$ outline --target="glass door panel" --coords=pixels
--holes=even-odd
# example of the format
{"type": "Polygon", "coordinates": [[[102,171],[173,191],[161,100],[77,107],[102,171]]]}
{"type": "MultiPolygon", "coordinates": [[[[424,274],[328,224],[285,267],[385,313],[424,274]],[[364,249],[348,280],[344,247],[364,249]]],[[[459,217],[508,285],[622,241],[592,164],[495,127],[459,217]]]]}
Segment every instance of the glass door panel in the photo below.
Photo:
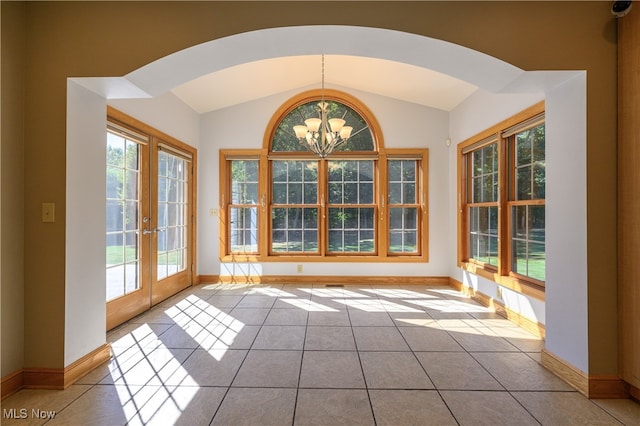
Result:
{"type": "Polygon", "coordinates": [[[196,151],[178,141],[170,143],[164,142],[152,134],[143,134],[128,126],[109,120],[107,125],[106,158],[106,283],[107,331],[148,309],[192,284],[194,232],[193,224],[194,186],[192,180],[196,151]]]}
{"type": "Polygon", "coordinates": [[[143,311],[149,307],[148,267],[145,263],[150,247],[144,245],[144,240],[141,228],[143,218],[148,217],[149,203],[144,193],[149,184],[148,167],[149,158],[148,147],[145,143],[116,130],[108,130],[107,134],[106,161],[106,278],[107,324],[110,328],[143,311]]]}
{"type": "Polygon", "coordinates": [[[186,269],[187,234],[188,230],[187,217],[187,176],[188,162],[184,159],[165,152],[160,151],[158,155],[158,221],[157,225],[158,235],[157,266],[157,279],[160,280],[183,271],[186,269]]]}
{"type": "Polygon", "coordinates": [[[192,174],[191,155],[172,147],[168,147],[163,143],[154,147],[157,173],[154,174],[154,185],[155,189],[152,198],[153,203],[156,207],[156,214],[152,242],[152,256],[153,260],[152,271],[152,305],[191,285],[192,278],[191,269],[191,219],[192,215],[191,196],[192,186],[190,181],[192,174]]]}

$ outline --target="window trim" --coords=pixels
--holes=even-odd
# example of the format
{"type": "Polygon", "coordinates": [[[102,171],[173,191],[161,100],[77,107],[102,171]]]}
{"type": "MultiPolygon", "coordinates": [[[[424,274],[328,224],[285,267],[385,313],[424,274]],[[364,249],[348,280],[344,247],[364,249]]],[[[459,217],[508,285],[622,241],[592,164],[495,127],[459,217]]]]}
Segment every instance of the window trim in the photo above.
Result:
{"type": "MultiPolygon", "coordinates": [[[[349,106],[366,120],[372,133],[375,151],[340,151],[321,161],[314,153],[298,152],[270,152],[270,143],[280,121],[292,110],[302,104],[316,100],[322,95],[321,90],[311,90],[295,96],[286,102],[274,113],[265,130],[262,149],[220,150],[219,154],[220,192],[220,261],[267,262],[372,262],[421,263],[428,262],[428,215],[428,171],[429,165],[428,148],[413,148],[385,149],[381,129],[374,116],[365,105],[350,95],[336,90],[326,89],[324,95],[326,99],[335,100],[349,106]],[[328,161],[341,158],[356,160],[373,160],[375,177],[374,184],[374,205],[376,245],[376,253],[329,253],[326,246],[327,220],[321,220],[319,224],[320,242],[319,253],[302,253],[288,254],[284,252],[272,253],[270,236],[271,232],[270,214],[271,202],[271,160],[319,160],[318,175],[319,194],[325,192],[328,184],[327,165],[328,161]],[[387,164],[388,159],[417,159],[419,165],[416,179],[418,184],[418,253],[406,252],[390,252],[388,247],[389,241],[388,170],[387,164]],[[259,207],[258,254],[230,253],[229,192],[231,182],[230,163],[231,159],[259,159],[259,207]]],[[[328,213],[329,204],[325,201],[325,205],[320,207],[320,216],[323,212],[328,213]]],[[[318,198],[318,206],[322,202],[318,198]]]]}
{"type": "MultiPolygon", "coordinates": [[[[219,195],[220,243],[220,261],[266,262],[386,262],[409,263],[428,262],[428,228],[429,224],[428,191],[428,149],[418,148],[388,149],[377,157],[374,173],[376,174],[375,194],[377,253],[339,254],[326,252],[323,246],[319,253],[299,254],[290,254],[284,253],[270,254],[270,241],[271,225],[269,221],[269,214],[271,190],[270,183],[270,159],[292,159],[292,156],[270,156],[263,150],[250,149],[242,150],[219,150],[219,161],[220,191],[219,195]],[[389,237],[389,215],[387,162],[394,159],[414,159],[418,161],[418,203],[419,207],[418,222],[418,253],[398,253],[388,251],[389,237]],[[231,183],[231,160],[248,159],[259,160],[259,173],[258,254],[231,253],[228,246],[230,233],[229,210],[231,205],[229,190],[231,183]]],[[[327,185],[326,168],[326,161],[319,161],[319,185],[327,185]]],[[[319,232],[326,232],[326,225],[321,221],[319,232]]],[[[329,209],[326,202],[324,208],[329,209]]]]}
{"type": "MultiPolygon", "coordinates": [[[[458,212],[457,231],[458,237],[457,264],[461,269],[486,278],[500,285],[541,300],[545,300],[545,282],[511,272],[511,206],[521,202],[513,200],[509,191],[513,186],[508,183],[512,179],[510,155],[508,147],[513,134],[505,133],[513,129],[522,130],[533,127],[541,122],[540,117],[545,111],[545,103],[542,101],[458,144],[457,155],[457,196],[458,212]],[[499,239],[498,248],[498,266],[484,264],[469,258],[468,191],[468,155],[475,150],[495,140],[498,140],[498,178],[499,182],[498,189],[498,235],[499,239]]],[[[545,205],[545,200],[528,200],[529,203],[545,205]]]]}

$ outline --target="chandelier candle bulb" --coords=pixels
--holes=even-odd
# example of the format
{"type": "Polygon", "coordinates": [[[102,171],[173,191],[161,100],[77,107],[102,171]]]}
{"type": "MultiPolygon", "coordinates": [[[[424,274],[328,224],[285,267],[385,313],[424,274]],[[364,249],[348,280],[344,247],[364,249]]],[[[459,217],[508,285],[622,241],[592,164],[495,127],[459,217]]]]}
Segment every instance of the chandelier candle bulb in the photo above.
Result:
{"type": "Polygon", "coordinates": [[[305,124],[309,131],[312,132],[318,132],[322,123],[322,120],[318,118],[310,118],[305,120],[305,124]]]}
{"type": "Polygon", "coordinates": [[[343,127],[345,123],[345,120],[338,118],[333,118],[328,120],[331,131],[331,132],[335,133],[339,133],[343,127]]]}

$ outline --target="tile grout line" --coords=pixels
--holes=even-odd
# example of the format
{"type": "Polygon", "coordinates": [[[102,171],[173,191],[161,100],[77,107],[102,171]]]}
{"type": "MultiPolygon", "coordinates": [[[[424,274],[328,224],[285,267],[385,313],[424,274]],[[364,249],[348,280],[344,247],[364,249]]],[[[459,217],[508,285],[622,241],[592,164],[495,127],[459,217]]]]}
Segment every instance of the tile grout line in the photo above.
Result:
{"type": "Polygon", "coordinates": [[[298,373],[298,379],[296,389],[296,394],[294,399],[294,403],[291,424],[295,426],[295,419],[298,401],[300,386],[301,376],[305,355],[306,338],[309,320],[309,311],[307,311],[306,314],[305,329],[302,344],[302,350],[301,354],[300,365],[298,373]]]}
{"type": "MultiPolygon", "coordinates": [[[[395,327],[397,331],[405,342],[405,343],[418,364],[422,369],[429,380],[433,386],[435,392],[437,392],[438,396],[447,409],[454,420],[460,426],[460,422],[454,414],[449,405],[443,397],[440,391],[418,358],[415,352],[411,346],[395,321],[391,318],[395,327]]],[[[423,308],[423,312],[432,318],[432,316],[423,308]]],[[[440,327],[439,323],[435,323],[440,327]]],[[[385,307],[385,311],[388,313],[385,307]]],[[[434,352],[433,350],[429,352],[434,352]]]]}
{"type": "MultiPolygon", "coordinates": [[[[209,422],[209,425],[212,425],[218,413],[231,389],[233,384],[246,360],[257,337],[264,324],[264,320],[261,325],[251,343],[246,351],[245,355],[240,363],[236,372],[231,379],[228,386],[226,386],[226,390],[220,401],[220,402],[209,422]]],[[[231,313],[240,303],[247,295],[245,293],[231,309],[228,314],[231,316],[231,313]]]]}

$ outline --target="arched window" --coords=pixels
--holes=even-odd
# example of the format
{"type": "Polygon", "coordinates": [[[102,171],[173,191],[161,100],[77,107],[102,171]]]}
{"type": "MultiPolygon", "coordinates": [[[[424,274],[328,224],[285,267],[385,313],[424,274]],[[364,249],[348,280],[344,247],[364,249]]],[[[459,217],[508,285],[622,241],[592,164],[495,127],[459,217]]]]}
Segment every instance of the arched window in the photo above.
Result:
{"type": "Polygon", "coordinates": [[[304,92],[287,101],[274,115],[266,128],[262,151],[221,151],[222,187],[222,208],[223,220],[221,226],[222,240],[221,255],[237,259],[245,256],[261,260],[299,261],[325,259],[331,261],[344,260],[411,259],[425,261],[427,256],[426,239],[427,220],[426,209],[427,150],[423,149],[405,149],[385,150],[380,128],[372,113],[361,102],[347,94],[332,90],[304,92]],[[331,146],[330,152],[322,150],[323,146],[331,146]],[[315,126],[308,118],[317,119],[315,126]]]}

